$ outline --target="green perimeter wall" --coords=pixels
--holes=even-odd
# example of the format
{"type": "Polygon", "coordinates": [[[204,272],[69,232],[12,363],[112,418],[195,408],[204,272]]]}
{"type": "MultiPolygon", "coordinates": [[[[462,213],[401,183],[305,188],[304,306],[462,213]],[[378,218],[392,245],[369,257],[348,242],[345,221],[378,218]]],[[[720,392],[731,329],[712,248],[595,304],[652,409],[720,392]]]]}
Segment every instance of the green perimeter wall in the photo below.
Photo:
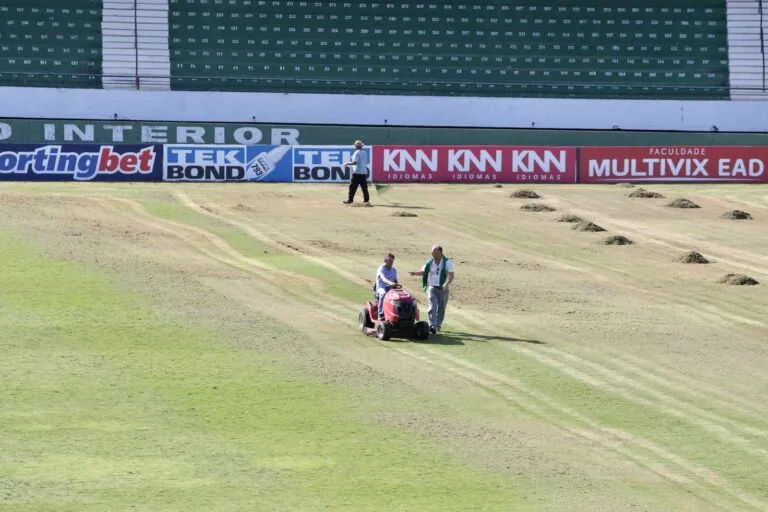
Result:
{"type": "Polygon", "coordinates": [[[173,143],[200,143],[323,144],[350,144],[357,139],[362,139],[369,145],[381,144],[444,145],[542,145],[546,146],[675,145],[742,145],[759,146],[768,145],[768,133],[662,132],[524,129],[448,128],[379,126],[358,126],[279,124],[149,122],[117,120],[102,121],[23,119],[0,118],[0,143],[58,143],[69,142],[122,143],[164,142],[173,143]],[[181,138],[185,134],[198,134],[203,139],[181,138]]]}

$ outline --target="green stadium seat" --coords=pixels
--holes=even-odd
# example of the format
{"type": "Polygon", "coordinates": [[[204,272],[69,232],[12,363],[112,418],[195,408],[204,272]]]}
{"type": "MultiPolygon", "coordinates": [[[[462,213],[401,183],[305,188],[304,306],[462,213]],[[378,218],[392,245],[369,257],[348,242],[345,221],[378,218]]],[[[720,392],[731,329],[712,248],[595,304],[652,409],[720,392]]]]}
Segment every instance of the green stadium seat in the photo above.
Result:
{"type": "Polygon", "coordinates": [[[102,52],[101,47],[101,22],[102,2],[98,0],[69,0],[65,3],[57,0],[1,0],[0,5],[0,86],[29,86],[95,88],[101,87],[102,52]]]}
{"type": "Polygon", "coordinates": [[[490,3],[395,1],[212,0],[169,0],[169,39],[172,68],[172,89],[315,91],[370,91],[382,94],[454,94],[559,97],[642,97],[720,99],[728,97],[728,57],[725,0],[682,0],[671,6],[656,0],[617,3],[606,0],[540,3],[508,0],[490,3]]]}

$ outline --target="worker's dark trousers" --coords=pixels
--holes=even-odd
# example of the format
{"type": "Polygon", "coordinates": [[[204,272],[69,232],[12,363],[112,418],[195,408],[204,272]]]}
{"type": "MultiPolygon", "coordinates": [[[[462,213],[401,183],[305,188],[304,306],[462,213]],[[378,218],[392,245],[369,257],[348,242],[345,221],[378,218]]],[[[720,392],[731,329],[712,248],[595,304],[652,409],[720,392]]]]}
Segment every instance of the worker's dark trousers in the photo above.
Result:
{"type": "Polygon", "coordinates": [[[359,174],[352,174],[349,186],[348,201],[352,202],[357,191],[358,185],[362,190],[364,202],[369,202],[369,194],[367,184],[367,175],[359,174]]]}

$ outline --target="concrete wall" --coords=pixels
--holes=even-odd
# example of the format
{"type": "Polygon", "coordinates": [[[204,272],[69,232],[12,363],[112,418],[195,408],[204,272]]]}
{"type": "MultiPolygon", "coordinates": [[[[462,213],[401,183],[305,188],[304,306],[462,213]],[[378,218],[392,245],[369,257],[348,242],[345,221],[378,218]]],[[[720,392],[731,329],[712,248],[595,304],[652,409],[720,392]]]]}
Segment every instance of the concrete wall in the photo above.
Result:
{"type": "Polygon", "coordinates": [[[205,122],[338,124],[379,126],[392,125],[406,126],[577,129],[611,130],[616,126],[623,130],[710,131],[714,125],[721,131],[752,132],[768,132],[768,101],[665,101],[478,98],[397,96],[242,93],[24,88],[0,88],[0,113],[7,118],[39,118],[205,122]]]}
{"type": "Polygon", "coordinates": [[[510,128],[435,128],[398,126],[328,125],[244,123],[220,123],[149,121],[105,121],[101,120],[8,118],[0,117],[0,143],[77,143],[84,142],[107,143],[155,143],[256,144],[326,144],[351,145],[354,140],[361,139],[369,144],[466,145],[600,146],[666,146],[670,145],[697,146],[768,146],[768,133],[631,131],[627,130],[566,130],[510,128]]]}

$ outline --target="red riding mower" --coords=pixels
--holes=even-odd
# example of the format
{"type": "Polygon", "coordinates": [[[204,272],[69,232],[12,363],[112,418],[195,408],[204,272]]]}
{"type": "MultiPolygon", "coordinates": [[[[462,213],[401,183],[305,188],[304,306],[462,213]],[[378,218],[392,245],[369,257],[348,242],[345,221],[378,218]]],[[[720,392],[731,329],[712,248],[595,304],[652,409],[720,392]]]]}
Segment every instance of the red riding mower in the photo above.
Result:
{"type": "MultiPolygon", "coordinates": [[[[430,334],[429,323],[419,320],[419,310],[417,301],[413,295],[402,289],[402,285],[398,284],[390,288],[383,299],[385,301],[383,309],[384,321],[378,321],[378,299],[368,300],[359,314],[359,328],[367,335],[375,335],[381,340],[388,340],[393,336],[397,337],[427,340],[430,334]]],[[[374,283],[374,298],[376,288],[374,283]]]]}

